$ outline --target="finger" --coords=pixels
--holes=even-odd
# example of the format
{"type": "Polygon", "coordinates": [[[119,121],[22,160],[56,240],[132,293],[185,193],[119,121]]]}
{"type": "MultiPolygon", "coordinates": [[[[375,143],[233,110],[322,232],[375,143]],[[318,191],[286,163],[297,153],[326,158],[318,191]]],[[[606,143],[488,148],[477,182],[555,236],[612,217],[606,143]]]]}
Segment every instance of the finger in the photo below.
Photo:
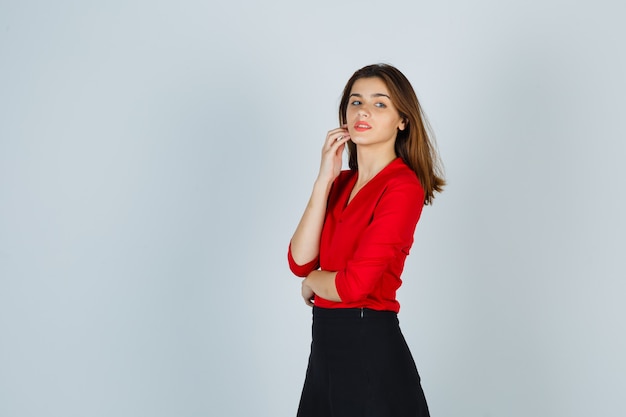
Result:
{"type": "Polygon", "coordinates": [[[343,149],[346,143],[350,140],[350,136],[348,135],[342,135],[338,137],[337,137],[334,142],[330,144],[328,150],[332,153],[336,153],[340,151],[340,150],[343,151],[343,149]]]}
{"type": "Polygon", "coordinates": [[[345,132],[345,133],[338,135],[335,136],[331,138],[329,143],[327,143],[327,149],[330,151],[336,150],[339,147],[343,145],[348,141],[349,141],[351,137],[350,137],[349,133],[345,132]]]}
{"type": "Polygon", "coordinates": [[[347,135],[349,138],[349,133],[347,129],[343,128],[337,128],[339,129],[334,129],[328,132],[326,140],[326,145],[331,145],[335,142],[346,137],[347,135]]]}
{"type": "Polygon", "coordinates": [[[327,137],[332,136],[337,134],[341,134],[347,132],[347,128],[342,126],[331,130],[327,132],[327,137]]]}

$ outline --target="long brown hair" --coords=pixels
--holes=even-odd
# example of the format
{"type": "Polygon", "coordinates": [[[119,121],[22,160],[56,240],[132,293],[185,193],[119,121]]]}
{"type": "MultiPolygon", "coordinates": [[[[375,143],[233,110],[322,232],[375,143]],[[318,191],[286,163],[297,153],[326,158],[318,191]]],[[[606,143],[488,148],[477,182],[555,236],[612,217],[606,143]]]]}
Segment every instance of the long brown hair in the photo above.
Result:
{"type": "MultiPolygon", "coordinates": [[[[432,132],[412,86],[406,77],[396,68],[387,64],[376,64],[361,68],[354,73],[345,86],[339,108],[339,119],[341,126],[347,123],[347,107],[353,85],[358,79],[376,77],[382,80],[390,91],[390,99],[404,121],[406,126],[404,130],[398,130],[395,143],[395,152],[416,174],[425,192],[424,205],[432,204],[435,192],[441,192],[445,184],[441,162],[438,155],[432,132]]],[[[349,166],[353,171],[358,169],[356,145],[349,140],[348,144],[349,166]]]]}

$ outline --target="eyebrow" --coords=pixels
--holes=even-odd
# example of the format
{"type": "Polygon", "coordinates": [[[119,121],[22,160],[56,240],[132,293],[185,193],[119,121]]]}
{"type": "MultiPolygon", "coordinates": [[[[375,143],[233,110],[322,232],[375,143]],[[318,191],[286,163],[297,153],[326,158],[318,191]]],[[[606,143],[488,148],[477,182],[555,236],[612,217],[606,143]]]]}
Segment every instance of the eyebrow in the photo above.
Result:
{"type": "MultiPolygon", "coordinates": [[[[380,93],[374,93],[376,94],[372,94],[371,97],[385,97],[389,99],[391,98],[386,94],[380,93]]],[[[351,97],[355,96],[358,97],[362,97],[362,95],[358,93],[353,93],[349,96],[351,97]]]]}

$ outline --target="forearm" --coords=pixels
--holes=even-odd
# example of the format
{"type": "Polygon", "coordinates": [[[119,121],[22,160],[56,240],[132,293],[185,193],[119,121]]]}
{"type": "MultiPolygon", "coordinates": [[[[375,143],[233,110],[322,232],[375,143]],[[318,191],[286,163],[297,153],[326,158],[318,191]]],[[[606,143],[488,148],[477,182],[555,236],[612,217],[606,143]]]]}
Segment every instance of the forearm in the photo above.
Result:
{"type": "Polygon", "coordinates": [[[308,286],[316,295],[329,301],[340,302],[342,301],[337,291],[335,283],[335,278],[338,272],[323,271],[317,270],[309,274],[302,284],[304,286],[308,286]]]}
{"type": "Polygon", "coordinates": [[[291,240],[291,253],[294,260],[299,264],[304,264],[316,258],[319,254],[320,238],[325,216],[327,202],[332,182],[324,181],[318,179],[314,185],[312,193],[306,208],[293,236],[291,240]]]}

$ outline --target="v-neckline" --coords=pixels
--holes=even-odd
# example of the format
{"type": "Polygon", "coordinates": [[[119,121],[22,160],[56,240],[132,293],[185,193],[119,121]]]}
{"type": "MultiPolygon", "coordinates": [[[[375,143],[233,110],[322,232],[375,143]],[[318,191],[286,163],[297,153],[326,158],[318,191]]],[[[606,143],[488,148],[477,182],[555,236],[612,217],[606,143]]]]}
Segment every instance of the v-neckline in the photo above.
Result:
{"type": "Polygon", "coordinates": [[[349,185],[347,194],[346,201],[344,205],[344,210],[346,210],[351,204],[357,196],[362,189],[371,181],[371,179],[367,182],[352,196],[352,194],[358,180],[358,171],[356,171],[354,175],[350,185],[349,185]]]}
{"type": "Polygon", "coordinates": [[[347,210],[347,209],[353,202],[361,192],[364,189],[378,177],[394,163],[399,157],[396,157],[365,183],[358,191],[350,198],[355,187],[358,181],[358,170],[354,171],[353,177],[351,180],[351,184],[347,187],[348,191],[344,206],[343,207],[343,211],[347,210]]]}

